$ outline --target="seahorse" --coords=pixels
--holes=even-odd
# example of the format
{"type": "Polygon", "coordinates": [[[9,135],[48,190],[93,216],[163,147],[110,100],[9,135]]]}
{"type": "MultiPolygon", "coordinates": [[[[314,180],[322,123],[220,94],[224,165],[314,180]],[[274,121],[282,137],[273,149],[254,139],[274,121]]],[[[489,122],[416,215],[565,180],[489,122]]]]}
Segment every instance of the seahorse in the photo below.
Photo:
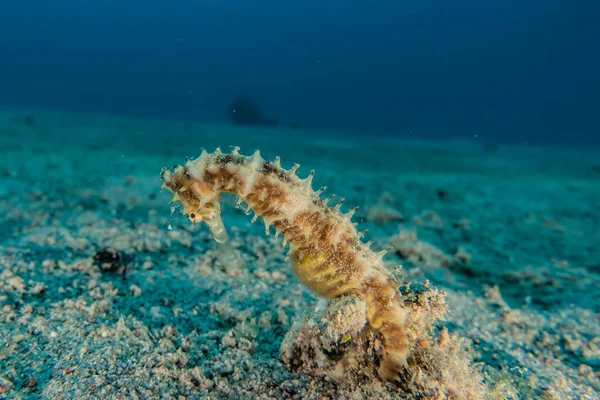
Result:
{"type": "Polygon", "coordinates": [[[193,223],[205,222],[217,242],[227,245],[228,237],[221,218],[220,195],[225,192],[232,193],[237,197],[237,206],[247,205],[247,212],[254,211],[254,220],[260,216],[264,221],[267,235],[271,226],[275,228],[276,234],[282,234],[284,247],[289,242],[288,256],[291,260],[294,273],[298,280],[320,296],[331,299],[346,295],[355,295],[363,298],[366,304],[367,325],[381,338],[382,352],[377,369],[379,377],[384,380],[395,381],[407,363],[409,344],[405,324],[409,309],[404,306],[398,283],[384,265],[382,259],[385,251],[375,252],[370,249],[371,242],[364,243],[351,218],[356,209],[344,213],[340,211],[341,201],[333,207],[328,206],[331,196],[326,199],[320,199],[325,186],[316,191],[312,189],[313,171],[303,180],[297,176],[298,163],[286,171],[282,166],[278,156],[273,162],[264,161],[258,150],[251,156],[240,155],[238,146],[229,154],[223,154],[219,148],[211,154],[203,150],[200,156],[172,169],[164,168],[161,172],[163,187],[174,194],[172,202],[181,202],[182,212],[193,223]]]}

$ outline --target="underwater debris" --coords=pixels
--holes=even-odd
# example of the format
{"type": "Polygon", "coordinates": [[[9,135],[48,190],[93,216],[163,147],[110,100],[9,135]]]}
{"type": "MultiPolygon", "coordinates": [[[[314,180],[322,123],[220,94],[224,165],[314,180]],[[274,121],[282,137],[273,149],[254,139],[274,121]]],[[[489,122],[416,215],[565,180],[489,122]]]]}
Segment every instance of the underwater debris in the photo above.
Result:
{"type": "Polygon", "coordinates": [[[381,224],[382,223],[402,221],[404,220],[404,215],[392,207],[385,204],[379,203],[370,207],[367,214],[367,220],[377,223],[381,224]]]}
{"type": "Polygon", "coordinates": [[[30,114],[27,114],[23,115],[17,116],[12,119],[12,121],[16,123],[21,124],[31,129],[35,129],[38,125],[37,121],[34,115],[30,114]]]}
{"type": "MultiPolygon", "coordinates": [[[[480,373],[472,364],[473,355],[467,340],[449,332],[446,328],[442,328],[435,337],[431,333],[437,321],[443,319],[447,306],[444,294],[426,283],[405,293],[405,306],[411,310],[407,317],[405,325],[407,334],[411,342],[410,355],[407,360],[408,368],[401,372],[396,386],[390,390],[376,389],[384,394],[381,398],[421,399],[486,399],[487,390],[480,373]]],[[[282,360],[291,370],[307,372],[311,375],[323,377],[327,381],[334,381],[353,390],[358,386],[372,389],[374,384],[370,371],[381,350],[381,342],[378,336],[370,334],[368,329],[359,330],[366,322],[365,313],[367,304],[360,298],[353,295],[332,300],[321,318],[297,318],[281,344],[280,355],[282,360]]]]}
{"type": "Polygon", "coordinates": [[[126,267],[124,263],[124,258],[122,254],[117,250],[113,248],[109,247],[105,247],[100,250],[93,256],[94,264],[98,266],[102,272],[119,273],[125,276],[126,267]]]}
{"type": "MultiPolygon", "coordinates": [[[[219,148],[213,153],[202,152],[201,156],[171,170],[165,168],[161,173],[164,187],[174,194],[172,202],[181,202],[183,214],[193,223],[205,222],[217,243],[226,244],[230,242],[220,215],[220,197],[223,192],[232,193],[238,197],[237,207],[241,207],[245,203],[247,213],[254,212],[253,222],[260,216],[264,220],[266,235],[274,227],[276,236],[282,234],[284,246],[289,243],[288,257],[292,260],[293,270],[299,281],[316,293],[335,302],[348,298],[359,299],[343,302],[344,307],[352,307],[354,315],[361,315],[360,305],[363,304],[364,324],[358,320],[353,329],[330,326],[328,332],[330,352],[334,352],[332,341],[347,347],[353,343],[353,338],[363,335],[376,349],[369,358],[371,366],[382,380],[405,382],[412,379],[409,364],[414,363],[413,348],[424,345],[428,340],[421,338],[412,344],[411,339],[418,339],[419,335],[407,336],[407,323],[423,312],[412,313],[414,306],[405,305],[405,296],[398,290],[399,284],[385,266],[382,259],[387,251],[375,252],[370,249],[371,242],[364,244],[351,219],[354,209],[344,214],[340,210],[341,202],[332,207],[320,197],[325,188],[314,191],[312,187],[313,171],[303,180],[297,176],[298,163],[288,170],[282,169],[279,157],[272,162],[265,161],[257,150],[252,156],[241,155],[237,146],[231,154],[223,154],[219,148]]],[[[423,330],[429,335],[431,324],[425,324],[428,328],[423,330]]],[[[418,320],[436,319],[432,316],[418,320]]]]}
{"type": "Polygon", "coordinates": [[[400,228],[398,234],[391,237],[389,241],[398,257],[406,260],[415,265],[422,265],[426,267],[435,267],[439,266],[448,267],[452,266],[452,259],[438,248],[431,244],[418,238],[416,231],[404,228],[400,228]]]}
{"type": "Polygon", "coordinates": [[[258,126],[277,126],[279,122],[275,119],[263,116],[257,104],[249,97],[241,96],[234,99],[234,101],[230,104],[227,113],[230,120],[237,125],[258,126]]]}

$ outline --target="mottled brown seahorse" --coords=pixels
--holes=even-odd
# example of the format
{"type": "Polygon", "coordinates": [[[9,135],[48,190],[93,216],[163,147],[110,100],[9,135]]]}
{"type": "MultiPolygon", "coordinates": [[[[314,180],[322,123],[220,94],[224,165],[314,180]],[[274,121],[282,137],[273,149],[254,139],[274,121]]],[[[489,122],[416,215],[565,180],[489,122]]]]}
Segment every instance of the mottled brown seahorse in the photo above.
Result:
{"type": "Polygon", "coordinates": [[[341,214],[339,204],[332,208],[320,196],[324,188],[314,191],[312,187],[313,171],[304,180],[296,176],[297,164],[287,171],[281,167],[279,157],[270,163],[261,158],[258,150],[251,156],[240,155],[237,146],[230,154],[224,154],[218,149],[213,153],[202,152],[201,156],[171,170],[164,168],[161,174],[165,187],[174,194],[173,201],[180,201],[183,206],[182,212],[194,223],[205,222],[218,243],[227,243],[228,239],[220,214],[220,197],[223,192],[233,193],[238,199],[238,205],[247,204],[248,209],[264,219],[267,232],[270,226],[274,226],[277,234],[281,233],[290,246],[289,252],[296,277],[306,286],[321,296],[332,299],[343,295],[355,295],[363,298],[367,306],[367,325],[381,335],[383,352],[377,372],[382,379],[394,381],[406,364],[409,343],[405,330],[405,321],[409,310],[404,306],[397,282],[382,262],[383,252],[376,253],[369,249],[371,243],[364,243],[351,220],[354,210],[341,214]]]}

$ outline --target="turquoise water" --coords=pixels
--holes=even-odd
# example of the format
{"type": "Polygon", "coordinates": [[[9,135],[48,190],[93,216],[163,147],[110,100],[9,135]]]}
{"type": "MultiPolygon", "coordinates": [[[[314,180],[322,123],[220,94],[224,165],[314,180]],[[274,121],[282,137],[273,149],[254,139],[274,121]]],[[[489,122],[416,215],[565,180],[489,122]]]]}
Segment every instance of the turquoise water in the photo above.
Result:
{"type": "Polygon", "coordinates": [[[217,122],[226,122],[228,105],[238,96],[250,96],[268,117],[310,128],[417,138],[478,137],[483,141],[497,143],[563,144],[598,144],[600,121],[596,111],[600,82],[597,72],[600,66],[594,38],[600,36],[597,20],[600,11],[596,1],[586,0],[576,2],[530,0],[496,4],[465,0],[451,4],[443,1],[384,2],[375,7],[368,1],[353,0],[264,2],[259,6],[248,0],[228,2],[183,0],[173,5],[157,0],[124,2],[109,0],[91,3],[67,0],[49,5],[39,1],[27,0],[0,4],[0,34],[1,40],[0,105],[11,107],[55,108],[217,122]]]}

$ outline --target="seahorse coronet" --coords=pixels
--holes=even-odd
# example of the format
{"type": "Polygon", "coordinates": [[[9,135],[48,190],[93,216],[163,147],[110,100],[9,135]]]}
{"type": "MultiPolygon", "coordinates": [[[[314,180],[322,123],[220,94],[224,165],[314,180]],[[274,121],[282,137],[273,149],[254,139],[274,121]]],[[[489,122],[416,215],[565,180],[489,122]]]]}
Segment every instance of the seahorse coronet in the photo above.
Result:
{"type": "Polygon", "coordinates": [[[245,203],[248,210],[263,218],[267,235],[271,225],[275,227],[276,235],[282,234],[284,244],[289,243],[288,258],[292,260],[292,265],[295,275],[300,282],[319,295],[331,299],[350,294],[360,296],[365,300],[368,326],[381,335],[384,352],[379,363],[378,373],[382,379],[395,381],[405,366],[409,350],[409,343],[404,323],[409,310],[404,304],[393,275],[386,269],[382,259],[386,251],[375,253],[370,248],[371,243],[362,243],[361,238],[364,232],[359,233],[351,219],[355,209],[343,214],[340,209],[343,200],[331,208],[327,204],[329,199],[322,200],[320,196],[326,188],[314,191],[312,187],[314,172],[310,172],[304,180],[297,176],[298,163],[287,170],[281,167],[280,157],[271,162],[265,161],[258,150],[250,156],[241,155],[236,145],[230,154],[224,154],[219,147],[212,154],[203,150],[200,156],[172,169],[164,168],[161,172],[164,188],[173,192],[173,201],[182,203],[182,212],[193,223],[205,223],[217,241],[221,243],[228,238],[220,216],[220,195],[225,192],[232,193],[238,197],[237,207],[245,203]]]}

